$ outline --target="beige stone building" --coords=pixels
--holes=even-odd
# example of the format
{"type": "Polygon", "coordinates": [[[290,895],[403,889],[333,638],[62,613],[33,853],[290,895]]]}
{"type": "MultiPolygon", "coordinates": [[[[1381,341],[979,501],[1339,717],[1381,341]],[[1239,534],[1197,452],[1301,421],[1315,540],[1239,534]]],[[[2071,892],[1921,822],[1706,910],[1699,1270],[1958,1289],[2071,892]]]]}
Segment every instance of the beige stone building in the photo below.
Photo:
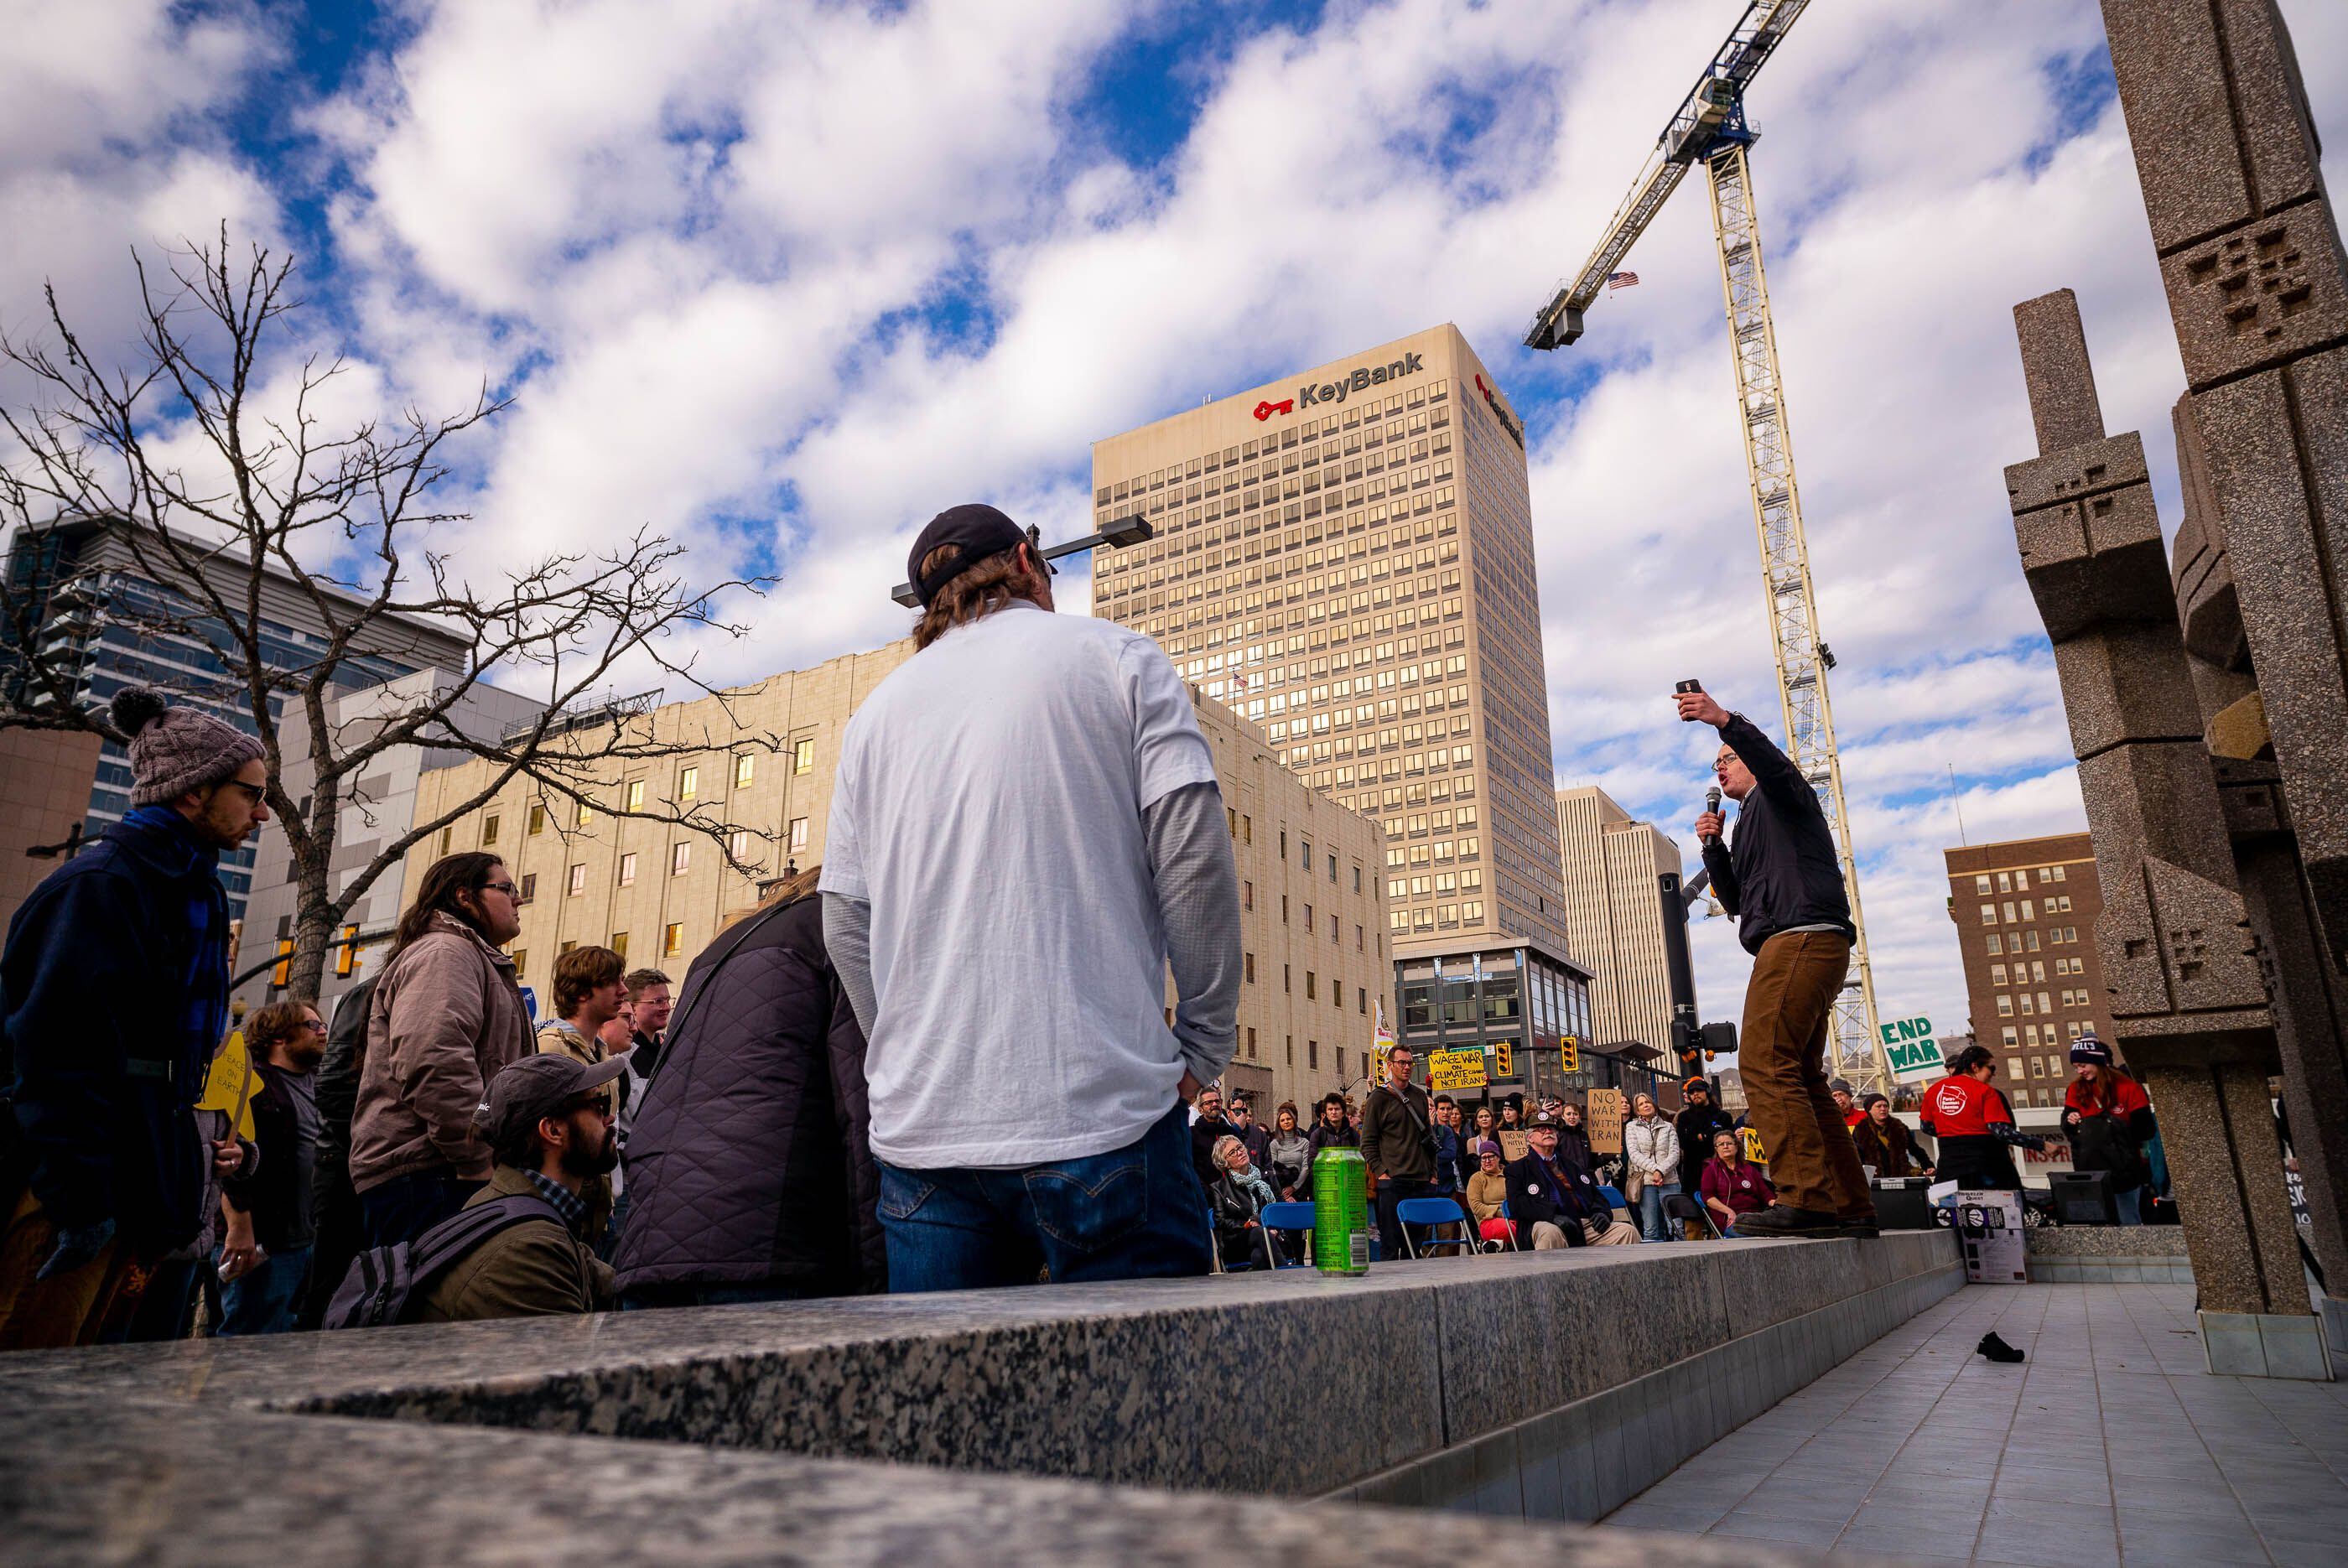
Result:
{"type": "Polygon", "coordinates": [[[1315,790],[1380,822],[1385,832],[1385,914],[1403,985],[1468,972],[1479,977],[1468,1004],[1526,1044],[1522,995],[1560,993],[1570,975],[1522,428],[1464,337],[1447,324],[1100,440],[1093,448],[1097,522],[1140,513],[1157,531],[1149,542],[1093,555],[1095,612],[1156,636],[1188,678],[1263,727],[1275,759],[1315,790]],[[1481,976],[1523,974],[1515,999],[1481,995],[1481,976]]]}
{"type": "Polygon", "coordinates": [[[1650,823],[1636,820],[1601,789],[1589,786],[1559,789],[1555,795],[1567,923],[1574,958],[1591,971],[1591,1026],[1598,1045],[1633,1040],[1665,1051],[1670,1047],[1671,997],[1657,877],[1683,872],[1683,858],[1675,842],[1650,823]]]}
{"type": "MultiPolygon", "coordinates": [[[[605,810],[544,800],[524,779],[410,854],[405,882],[411,893],[424,868],[443,852],[482,848],[500,853],[525,896],[522,932],[511,946],[522,981],[548,996],[555,956],[582,943],[621,948],[632,966],[658,966],[676,980],[730,919],[757,901],[757,878],[728,866],[710,839],[666,824],[610,814],[630,804],[691,803],[774,837],[772,842],[743,833],[730,846],[764,878],[820,863],[840,735],[856,707],[913,651],[901,641],[707,698],[656,708],[644,717],[660,739],[706,748],[604,782],[605,810]]],[[[1277,764],[1263,731],[1193,689],[1200,720],[1215,755],[1241,882],[1244,967],[1232,1086],[1299,1099],[1365,1076],[1376,1001],[1390,995],[1392,974],[1377,824],[1316,794],[1277,764]]],[[[488,763],[471,762],[420,775],[417,810],[431,814],[479,792],[488,781],[488,763]]]]}

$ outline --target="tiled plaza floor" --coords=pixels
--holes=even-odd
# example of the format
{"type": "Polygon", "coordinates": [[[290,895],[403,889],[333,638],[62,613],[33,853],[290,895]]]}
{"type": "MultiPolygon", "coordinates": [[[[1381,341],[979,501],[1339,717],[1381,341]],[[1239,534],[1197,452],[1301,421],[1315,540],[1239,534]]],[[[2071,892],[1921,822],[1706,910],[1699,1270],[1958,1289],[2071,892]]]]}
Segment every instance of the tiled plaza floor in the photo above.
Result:
{"type": "Polygon", "coordinates": [[[2348,1563],[2348,1385],[2209,1377],[2203,1369],[2188,1285],[1968,1286],[1692,1459],[1602,1522],[1613,1526],[1826,1546],[1915,1562],[2099,1568],[2348,1563]],[[1995,1365],[1973,1353],[1981,1335],[1993,1328],[2029,1356],[2023,1365],[1995,1365]]]}

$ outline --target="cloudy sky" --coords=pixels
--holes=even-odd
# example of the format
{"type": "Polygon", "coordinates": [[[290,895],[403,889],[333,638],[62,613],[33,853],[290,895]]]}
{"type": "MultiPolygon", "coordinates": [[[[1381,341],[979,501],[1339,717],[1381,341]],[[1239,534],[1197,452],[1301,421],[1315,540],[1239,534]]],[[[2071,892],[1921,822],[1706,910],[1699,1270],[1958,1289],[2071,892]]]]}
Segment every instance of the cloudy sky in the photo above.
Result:
{"type": "MultiPolygon", "coordinates": [[[[983,497],[1057,535],[1084,528],[1092,439],[1438,322],[1457,322],[1529,419],[1554,763],[1560,783],[1596,782],[1688,843],[1710,742],[1671,718],[1671,682],[1691,675],[1779,729],[1713,244],[1700,181],[1689,182],[1632,255],[1642,285],[1601,301],[1578,347],[1545,356],[1517,346],[1528,317],[1581,258],[1743,0],[1334,0],[1328,4],[1084,0],[810,5],[768,0],[396,0],[299,7],[180,0],[0,0],[0,330],[37,339],[45,279],[100,352],[126,347],[129,251],[232,228],[300,256],[303,341],[348,356],[335,411],[461,407],[486,381],[517,407],[457,457],[466,560],[511,560],[651,525],[689,542],[703,572],[778,573],[746,639],[708,649],[712,674],[740,680],[882,642],[905,625],[886,597],[913,529],[945,503],[983,497]]],[[[2016,565],[2000,469],[2034,451],[2008,313],[2015,301],[2066,284],[2079,293],[2111,429],[2145,428],[2173,529],[2168,408],[2183,386],[2092,0],[1816,0],[1752,94],[1756,186],[1790,407],[1882,1011],[1961,1030],[1965,1012],[1940,851],[1964,832],[1976,842],[2084,827],[2051,659],[2016,565]]],[[[2348,5],[2284,0],[2327,140],[2348,144],[2348,5]]],[[[1746,968],[1725,920],[1696,931],[1705,1016],[1735,1017],[1746,968]]]]}

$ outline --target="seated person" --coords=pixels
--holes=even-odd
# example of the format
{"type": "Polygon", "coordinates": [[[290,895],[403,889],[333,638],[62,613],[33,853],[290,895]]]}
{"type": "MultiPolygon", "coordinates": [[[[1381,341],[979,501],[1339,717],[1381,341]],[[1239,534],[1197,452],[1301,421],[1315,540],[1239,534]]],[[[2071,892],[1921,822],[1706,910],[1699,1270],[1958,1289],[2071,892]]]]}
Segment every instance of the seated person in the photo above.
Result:
{"type": "Polygon", "coordinates": [[[1888,1099],[1879,1092],[1869,1092],[1860,1102],[1867,1115],[1851,1129],[1862,1166],[1873,1166],[1879,1177],[1894,1178],[1932,1175],[1932,1167],[1905,1121],[1892,1115],[1888,1099]]]}
{"type": "Polygon", "coordinates": [[[1498,1143],[1487,1140],[1477,1144],[1478,1168],[1469,1177],[1467,1186],[1468,1205],[1481,1240],[1506,1243],[1513,1240],[1513,1228],[1501,1212],[1508,1195],[1507,1177],[1498,1143]]]}
{"type": "Polygon", "coordinates": [[[1594,1177],[1557,1155],[1560,1119],[1553,1112],[1537,1111],[1527,1125],[1529,1154],[1507,1166],[1507,1199],[1512,1219],[1524,1229],[1536,1251],[1589,1244],[1622,1244],[1637,1240],[1636,1229],[1616,1222],[1598,1191],[1594,1177]]]}
{"type": "Polygon", "coordinates": [[[607,1309],[613,1300],[613,1272],[592,1251],[588,1186],[609,1173],[618,1161],[609,1084],[627,1068],[624,1056],[589,1065],[567,1055],[541,1054],[520,1058],[499,1072],[474,1119],[496,1161],[492,1177],[466,1206],[521,1194],[536,1195],[554,1212],[545,1218],[522,1221],[498,1231],[448,1266],[426,1289],[413,1320],[430,1323],[541,1315],[583,1314],[607,1309]]]}
{"type": "Polygon", "coordinates": [[[1725,1238],[1738,1236],[1734,1224],[1742,1215],[1767,1208],[1775,1200],[1774,1187],[1758,1168],[1744,1158],[1741,1138],[1734,1131],[1723,1130],[1714,1134],[1714,1157],[1705,1163],[1701,1178],[1701,1190],[1705,1205],[1725,1238]]]}
{"type": "Polygon", "coordinates": [[[1218,1177],[1208,1187],[1216,1240],[1225,1270],[1237,1272],[1266,1262],[1261,1222],[1262,1209],[1277,1200],[1268,1179],[1254,1164],[1244,1140],[1235,1134],[1226,1133],[1216,1139],[1210,1149],[1210,1160],[1218,1177]]]}

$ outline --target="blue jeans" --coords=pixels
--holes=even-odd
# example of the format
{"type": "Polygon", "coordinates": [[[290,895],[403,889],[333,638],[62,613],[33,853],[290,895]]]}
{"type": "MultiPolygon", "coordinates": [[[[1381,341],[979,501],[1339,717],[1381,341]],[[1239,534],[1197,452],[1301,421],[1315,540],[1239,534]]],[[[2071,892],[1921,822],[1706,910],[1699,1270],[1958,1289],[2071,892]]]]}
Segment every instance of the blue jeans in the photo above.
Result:
{"type": "Polygon", "coordinates": [[[1178,1101],[1139,1140],[1110,1152],[1014,1169],[908,1169],[880,1163],[879,1214],[885,1233],[891,1292],[907,1294],[1035,1283],[1040,1272],[1056,1284],[1206,1274],[1211,1268],[1212,1244],[1206,1200],[1190,1162],[1186,1109],[1178,1101]]]}
{"type": "MultiPolygon", "coordinates": [[[[217,1338],[289,1333],[294,1328],[295,1311],[314,1249],[304,1247],[283,1253],[273,1253],[256,1268],[221,1287],[221,1318],[212,1332],[217,1338]]],[[[216,1269],[221,1253],[216,1248],[212,1261],[216,1269]]]]}
{"type": "Polygon", "coordinates": [[[2114,1193],[2117,1222],[2122,1226],[2141,1226],[2144,1222],[2141,1212],[2141,1204],[2144,1190],[2142,1186],[2114,1193]]]}
{"type": "Polygon", "coordinates": [[[1650,1181],[1643,1186],[1639,1201],[1640,1224],[1644,1241],[1656,1242],[1673,1239],[1663,1208],[1664,1199],[1681,1193],[1681,1186],[1676,1181],[1658,1184],[1650,1181]]]}

